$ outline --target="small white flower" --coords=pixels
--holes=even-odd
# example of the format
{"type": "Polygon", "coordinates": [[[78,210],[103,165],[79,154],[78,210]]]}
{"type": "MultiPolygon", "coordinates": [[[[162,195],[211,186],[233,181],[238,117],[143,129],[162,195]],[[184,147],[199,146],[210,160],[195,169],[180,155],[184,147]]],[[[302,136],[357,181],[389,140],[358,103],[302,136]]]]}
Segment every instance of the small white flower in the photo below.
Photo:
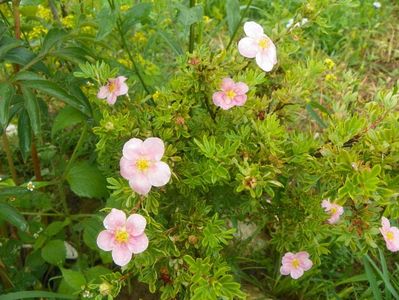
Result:
{"type": "Polygon", "coordinates": [[[303,18],[300,23],[300,26],[302,26],[309,22],[308,18],[303,18]]]}
{"type": "Polygon", "coordinates": [[[35,185],[31,182],[33,181],[29,181],[27,185],[27,189],[32,192],[35,188],[35,185]]]}
{"type": "Polygon", "coordinates": [[[380,6],[382,6],[380,2],[376,1],[373,3],[374,8],[378,9],[382,7],[380,6]]]}
{"type": "Polygon", "coordinates": [[[290,28],[293,24],[294,23],[294,19],[292,18],[290,19],[289,19],[286,25],[286,28],[290,28]]]}
{"type": "Polygon", "coordinates": [[[11,137],[12,136],[16,135],[17,133],[17,126],[13,124],[9,124],[6,129],[6,135],[11,137]]]}

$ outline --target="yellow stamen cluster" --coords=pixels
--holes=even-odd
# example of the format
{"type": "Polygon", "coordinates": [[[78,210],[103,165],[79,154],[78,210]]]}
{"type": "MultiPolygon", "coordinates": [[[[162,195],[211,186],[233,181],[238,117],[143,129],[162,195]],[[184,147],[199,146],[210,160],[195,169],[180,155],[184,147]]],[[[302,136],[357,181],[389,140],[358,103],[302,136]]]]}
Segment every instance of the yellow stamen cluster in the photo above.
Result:
{"type": "Polygon", "coordinates": [[[294,258],[292,261],[292,266],[296,269],[300,266],[300,262],[299,261],[297,258],[294,258]]]}
{"type": "Polygon", "coordinates": [[[116,231],[115,236],[115,240],[119,243],[125,243],[129,240],[129,236],[128,232],[124,229],[120,229],[116,231]]]}
{"type": "Polygon", "coordinates": [[[394,240],[394,235],[392,231],[388,231],[386,235],[387,239],[391,241],[394,240]]]}
{"type": "Polygon", "coordinates": [[[258,46],[263,49],[266,49],[268,46],[268,42],[266,38],[264,38],[258,41],[258,46]]]}
{"type": "Polygon", "coordinates": [[[110,81],[108,84],[108,89],[110,93],[114,92],[116,88],[116,86],[115,82],[111,81],[113,82],[110,81]]]}
{"type": "Polygon", "coordinates": [[[144,171],[148,169],[150,165],[149,161],[145,159],[139,159],[138,161],[137,159],[136,165],[137,169],[141,171],[144,171]]]}
{"type": "Polygon", "coordinates": [[[226,92],[227,97],[230,97],[228,98],[233,99],[236,95],[236,93],[232,90],[230,90],[226,92]]]}

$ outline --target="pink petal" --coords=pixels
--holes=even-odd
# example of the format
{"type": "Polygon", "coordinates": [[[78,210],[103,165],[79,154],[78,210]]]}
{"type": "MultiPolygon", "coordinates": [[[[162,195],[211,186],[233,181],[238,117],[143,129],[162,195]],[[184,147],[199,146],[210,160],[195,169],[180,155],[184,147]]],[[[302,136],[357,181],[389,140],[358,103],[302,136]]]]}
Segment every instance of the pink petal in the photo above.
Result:
{"type": "Polygon", "coordinates": [[[304,270],[300,268],[296,269],[292,269],[291,271],[291,274],[290,274],[293,279],[297,279],[303,275],[304,274],[304,270]]]}
{"type": "Polygon", "coordinates": [[[109,94],[108,86],[102,86],[99,91],[97,95],[98,98],[101,99],[107,98],[107,97],[109,94]]]}
{"type": "Polygon", "coordinates": [[[115,230],[120,227],[123,226],[125,226],[126,220],[126,216],[124,212],[120,210],[116,209],[113,208],[110,213],[106,216],[103,222],[106,229],[115,230]]]}
{"type": "Polygon", "coordinates": [[[285,265],[282,265],[280,269],[280,273],[283,275],[289,275],[291,273],[291,269],[289,265],[287,264],[283,264],[285,265]]]}
{"type": "Polygon", "coordinates": [[[325,207],[325,211],[329,211],[331,208],[331,203],[330,201],[325,199],[326,200],[323,200],[321,205],[324,209],[325,207]]]}
{"type": "Polygon", "coordinates": [[[266,53],[265,51],[261,51],[256,54],[256,62],[261,69],[267,72],[270,72],[272,69],[274,64],[266,53]]]}
{"type": "Polygon", "coordinates": [[[236,83],[234,90],[236,94],[241,95],[245,94],[247,93],[249,89],[248,85],[242,82],[237,82],[239,83],[236,83]]]}
{"type": "Polygon", "coordinates": [[[238,95],[234,97],[234,101],[233,101],[235,105],[239,106],[243,106],[245,103],[247,99],[247,96],[245,95],[238,95]]]}
{"type": "Polygon", "coordinates": [[[148,194],[150,190],[152,185],[151,184],[147,177],[147,176],[141,173],[137,173],[136,176],[130,179],[129,182],[130,187],[137,193],[141,195],[146,195],[148,194]]]}
{"type": "Polygon", "coordinates": [[[264,33],[263,27],[258,24],[258,23],[251,21],[249,22],[245,22],[244,26],[244,30],[245,32],[248,37],[257,38],[263,35],[264,33]]]}
{"type": "Polygon", "coordinates": [[[129,160],[124,157],[123,156],[120,160],[120,173],[122,177],[128,180],[136,176],[137,172],[138,172],[136,166],[135,161],[129,160]]]}
{"type": "Polygon", "coordinates": [[[313,265],[312,261],[309,259],[305,259],[300,262],[300,267],[305,271],[310,270],[313,265]]]}
{"type": "Polygon", "coordinates": [[[230,78],[224,78],[222,81],[221,86],[221,90],[226,92],[227,91],[234,89],[235,85],[235,82],[230,78]]]}
{"type": "Polygon", "coordinates": [[[130,239],[128,244],[129,250],[135,254],[141,253],[141,252],[145,251],[148,247],[149,241],[146,235],[147,234],[141,234],[141,235],[133,237],[130,239]]]}
{"type": "Polygon", "coordinates": [[[100,232],[97,238],[97,244],[99,248],[105,251],[111,251],[114,247],[114,236],[110,231],[104,230],[100,232]]]}
{"type": "Polygon", "coordinates": [[[301,260],[308,259],[309,257],[309,253],[305,251],[302,251],[295,254],[295,255],[297,259],[301,260]]]}
{"type": "Polygon", "coordinates": [[[150,160],[154,160],[159,161],[162,157],[164,154],[165,148],[164,150],[164,145],[163,141],[159,138],[153,137],[151,137],[146,139],[143,143],[142,153],[146,155],[150,160]]]}
{"type": "Polygon", "coordinates": [[[116,82],[117,86],[118,87],[116,92],[118,96],[127,94],[128,90],[128,87],[126,83],[124,82],[128,79],[127,78],[123,76],[120,76],[116,78],[116,82]]]}
{"type": "Polygon", "coordinates": [[[223,101],[224,93],[225,92],[215,92],[212,97],[213,101],[215,105],[220,106],[223,101]]]}
{"type": "Polygon", "coordinates": [[[163,186],[169,182],[171,175],[171,171],[169,167],[165,162],[159,161],[154,164],[149,171],[148,170],[147,176],[152,186],[160,187],[163,186]]]}
{"type": "Polygon", "coordinates": [[[132,138],[124,144],[123,149],[123,155],[126,159],[131,160],[137,160],[141,155],[141,150],[143,142],[142,140],[136,138],[132,138]]]}
{"type": "Polygon", "coordinates": [[[115,93],[111,93],[107,96],[107,100],[105,101],[109,102],[107,103],[111,105],[115,104],[115,103],[117,99],[117,95],[115,93]]]}
{"type": "Polygon", "coordinates": [[[249,58],[254,58],[256,55],[258,51],[258,46],[256,40],[252,38],[246,37],[239,41],[238,46],[239,53],[243,56],[249,58]]]}
{"type": "Polygon", "coordinates": [[[390,228],[390,224],[389,220],[385,217],[382,217],[381,222],[383,228],[385,229],[390,228]]]}
{"type": "Polygon", "coordinates": [[[296,257],[295,254],[291,253],[292,252],[288,252],[283,256],[282,261],[282,263],[283,265],[288,264],[290,264],[292,260],[296,257]]]}
{"type": "Polygon", "coordinates": [[[132,253],[129,249],[127,245],[123,244],[117,244],[113,250],[112,251],[112,256],[114,263],[120,266],[124,266],[129,263],[132,257],[132,253]]]}
{"type": "Polygon", "coordinates": [[[138,214],[133,214],[128,217],[126,224],[127,231],[133,236],[137,236],[142,234],[144,232],[146,225],[146,220],[142,215],[138,214]]]}

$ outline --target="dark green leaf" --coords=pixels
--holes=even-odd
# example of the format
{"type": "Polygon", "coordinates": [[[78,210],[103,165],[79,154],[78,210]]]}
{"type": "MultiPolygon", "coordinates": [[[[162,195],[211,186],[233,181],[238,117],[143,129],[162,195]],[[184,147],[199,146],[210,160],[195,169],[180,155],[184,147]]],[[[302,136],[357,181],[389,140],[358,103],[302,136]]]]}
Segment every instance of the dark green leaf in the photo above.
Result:
{"type": "Polygon", "coordinates": [[[18,122],[18,133],[20,150],[23,158],[25,161],[31,148],[32,136],[30,122],[28,113],[25,108],[20,112],[18,122]]]}
{"type": "Polygon", "coordinates": [[[31,127],[35,135],[41,134],[40,133],[41,129],[40,110],[38,100],[35,96],[30,89],[22,85],[21,87],[24,98],[24,106],[29,116],[31,127]]]}
{"type": "Polygon", "coordinates": [[[61,110],[58,114],[54,121],[51,134],[54,137],[57,132],[65,128],[70,127],[82,122],[87,119],[87,117],[79,111],[71,106],[67,106],[61,110]]]}
{"type": "Polygon", "coordinates": [[[65,260],[66,256],[66,251],[64,242],[61,240],[51,240],[42,248],[41,253],[42,256],[45,261],[51,264],[56,265],[62,265],[65,260]]]}
{"type": "Polygon", "coordinates": [[[240,19],[240,4],[238,0],[227,0],[225,3],[226,15],[228,27],[229,32],[230,36],[233,36],[234,32],[239,25],[240,19]]]}
{"type": "Polygon", "coordinates": [[[98,250],[97,242],[96,244],[97,237],[100,231],[103,230],[103,226],[102,221],[98,218],[100,217],[91,217],[83,222],[83,240],[88,247],[94,250],[98,250]]]}
{"type": "Polygon", "coordinates": [[[44,39],[42,48],[41,49],[41,53],[39,54],[43,55],[49,52],[51,48],[55,46],[58,42],[62,41],[67,35],[67,33],[63,30],[56,28],[54,28],[49,31],[44,39]]]}
{"type": "Polygon", "coordinates": [[[7,53],[13,49],[18,47],[22,45],[22,42],[18,40],[10,40],[9,42],[5,43],[6,44],[0,46],[0,59],[2,59],[7,53]]]}
{"type": "Polygon", "coordinates": [[[82,273],[81,273],[77,271],[61,268],[61,269],[64,279],[68,285],[76,291],[80,291],[86,284],[86,280],[82,273]]]}
{"type": "Polygon", "coordinates": [[[11,85],[7,83],[4,82],[0,83],[0,125],[4,130],[7,126],[9,122],[10,118],[10,106],[11,100],[13,96],[15,93],[15,91],[12,85],[11,85]]]}
{"type": "Polygon", "coordinates": [[[17,227],[19,230],[23,231],[27,231],[28,227],[28,225],[26,221],[22,215],[15,209],[11,206],[5,203],[0,203],[0,219],[4,220],[17,227]]]}
{"type": "MultiPolygon", "coordinates": [[[[34,53],[27,49],[22,47],[18,47],[18,48],[11,49],[13,50],[7,52],[7,53],[4,57],[5,60],[15,64],[18,64],[22,66],[22,67],[26,65],[34,59],[37,57],[34,53]]],[[[46,74],[49,74],[49,70],[47,68],[43,63],[39,61],[31,67],[33,71],[38,71],[42,72],[46,74]]]]}
{"type": "Polygon", "coordinates": [[[3,295],[0,296],[0,300],[13,300],[37,298],[44,299],[77,299],[77,296],[67,295],[50,292],[44,291],[21,291],[19,292],[11,293],[3,295]]]}
{"type": "Polygon", "coordinates": [[[183,53],[183,51],[181,47],[173,37],[172,35],[168,33],[161,30],[159,30],[158,33],[159,35],[170,47],[177,55],[182,55],[183,53]]]}
{"type": "Polygon", "coordinates": [[[69,171],[67,175],[67,180],[70,185],[72,191],[79,196],[84,197],[100,198],[105,197],[108,193],[106,187],[107,183],[105,178],[98,169],[95,165],[92,165],[88,162],[80,162],[73,165],[69,171]]]}
{"type": "Polygon", "coordinates": [[[326,124],[323,121],[316,112],[315,112],[310,104],[307,104],[306,107],[306,109],[311,117],[317,122],[319,126],[323,128],[327,128],[326,124]]]}

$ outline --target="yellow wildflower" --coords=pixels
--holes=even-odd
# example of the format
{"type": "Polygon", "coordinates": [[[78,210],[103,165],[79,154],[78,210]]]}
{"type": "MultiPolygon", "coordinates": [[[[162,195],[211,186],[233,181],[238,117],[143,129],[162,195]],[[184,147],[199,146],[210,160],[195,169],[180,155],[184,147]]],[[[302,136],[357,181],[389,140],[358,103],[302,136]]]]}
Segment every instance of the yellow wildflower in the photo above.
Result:
{"type": "Polygon", "coordinates": [[[69,15],[67,16],[61,20],[61,23],[67,28],[72,28],[75,22],[74,21],[75,18],[74,15],[69,15]]]}
{"type": "Polygon", "coordinates": [[[334,61],[329,58],[328,58],[324,60],[324,64],[326,65],[328,69],[332,69],[336,66],[335,65],[334,61]]]}
{"type": "Polygon", "coordinates": [[[133,37],[134,40],[140,43],[142,42],[143,43],[147,41],[147,39],[145,35],[141,32],[136,32],[133,37]]]}
{"type": "Polygon", "coordinates": [[[160,92],[158,91],[156,91],[152,96],[152,97],[154,100],[158,100],[160,96],[160,92]]]}
{"type": "Polygon", "coordinates": [[[121,6],[120,9],[122,12],[126,12],[130,7],[129,5],[125,4],[121,6]]]}
{"type": "Polygon", "coordinates": [[[46,8],[41,5],[38,5],[37,8],[37,16],[40,18],[48,21],[51,20],[52,17],[50,9],[46,8]]]}
{"type": "Polygon", "coordinates": [[[333,74],[328,74],[325,76],[325,80],[328,81],[336,81],[337,79],[337,77],[333,74]]]}

